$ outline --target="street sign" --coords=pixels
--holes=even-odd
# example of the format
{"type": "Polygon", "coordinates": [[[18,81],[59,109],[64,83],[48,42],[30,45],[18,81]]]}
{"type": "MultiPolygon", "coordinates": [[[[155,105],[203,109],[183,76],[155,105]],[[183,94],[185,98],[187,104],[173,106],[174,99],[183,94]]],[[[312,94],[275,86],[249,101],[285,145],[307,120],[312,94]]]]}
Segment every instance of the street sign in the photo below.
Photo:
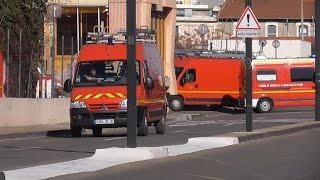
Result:
{"type": "Polygon", "coordinates": [[[243,13],[240,18],[237,24],[236,28],[238,37],[246,37],[248,38],[257,37],[259,36],[259,32],[261,29],[261,27],[256,17],[250,7],[248,6],[243,13]]]}
{"type": "Polygon", "coordinates": [[[250,7],[247,7],[243,13],[237,24],[236,29],[239,30],[261,30],[261,27],[256,17],[250,7]]]}
{"type": "Polygon", "coordinates": [[[275,48],[279,48],[280,46],[280,42],[278,40],[274,40],[272,43],[273,47],[275,48]]]}

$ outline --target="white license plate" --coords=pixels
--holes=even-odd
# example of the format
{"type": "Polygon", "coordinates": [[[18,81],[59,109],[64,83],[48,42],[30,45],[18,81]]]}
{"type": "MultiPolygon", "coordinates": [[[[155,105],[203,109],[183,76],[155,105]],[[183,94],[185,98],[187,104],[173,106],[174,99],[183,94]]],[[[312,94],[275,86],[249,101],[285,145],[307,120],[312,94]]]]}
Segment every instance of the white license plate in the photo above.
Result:
{"type": "Polygon", "coordinates": [[[98,119],[100,120],[95,120],[95,124],[114,124],[114,119],[98,119]]]}

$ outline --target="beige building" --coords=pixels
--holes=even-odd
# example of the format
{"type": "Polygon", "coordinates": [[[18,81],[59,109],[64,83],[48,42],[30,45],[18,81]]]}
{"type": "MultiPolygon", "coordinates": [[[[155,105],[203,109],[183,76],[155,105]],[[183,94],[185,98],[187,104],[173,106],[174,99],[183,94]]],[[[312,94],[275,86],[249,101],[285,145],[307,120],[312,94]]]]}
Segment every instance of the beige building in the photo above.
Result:
{"type": "MultiPolygon", "coordinates": [[[[56,0],[62,8],[62,12],[61,17],[57,18],[55,23],[46,22],[45,27],[45,53],[45,69],[50,72],[51,57],[50,46],[52,43],[50,35],[54,35],[56,40],[54,44],[55,48],[55,72],[57,80],[61,77],[62,53],[64,61],[63,65],[65,70],[63,80],[64,80],[70,77],[70,69],[71,55],[78,53],[82,45],[86,43],[87,32],[100,31],[113,32],[119,28],[126,28],[126,0],[107,0],[103,1],[99,0],[66,0],[65,2],[62,0],[56,0]],[[62,37],[64,37],[64,43],[62,43],[62,37]]],[[[137,18],[136,22],[137,28],[142,27],[148,27],[157,31],[157,42],[163,61],[165,69],[165,75],[169,77],[171,81],[169,91],[172,94],[177,94],[176,87],[173,61],[174,55],[174,42],[176,18],[176,0],[136,0],[137,4],[137,18]]]]}

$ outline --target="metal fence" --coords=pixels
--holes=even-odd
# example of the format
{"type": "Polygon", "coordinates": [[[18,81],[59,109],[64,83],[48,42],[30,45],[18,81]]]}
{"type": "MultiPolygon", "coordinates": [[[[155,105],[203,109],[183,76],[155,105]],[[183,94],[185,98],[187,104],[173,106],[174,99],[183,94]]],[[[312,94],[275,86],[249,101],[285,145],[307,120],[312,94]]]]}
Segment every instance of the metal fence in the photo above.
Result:
{"type": "Polygon", "coordinates": [[[3,73],[3,97],[26,98],[49,98],[64,97],[69,95],[63,92],[63,85],[65,80],[71,78],[72,74],[74,58],[73,45],[74,38],[66,39],[61,35],[61,51],[60,62],[58,63],[54,46],[57,44],[51,35],[49,44],[44,41],[42,48],[37,52],[29,51],[31,47],[25,45],[23,31],[19,32],[18,43],[14,42],[15,35],[14,37],[15,32],[7,30],[6,43],[3,53],[4,60],[3,73]],[[65,45],[66,41],[71,42],[71,55],[65,56],[65,45]],[[26,54],[30,54],[30,56],[26,58],[26,54]],[[27,50],[29,53],[24,54],[27,50]],[[50,56],[46,56],[47,53],[50,56]],[[44,48],[49,47],[51,48],[44,48]]]}

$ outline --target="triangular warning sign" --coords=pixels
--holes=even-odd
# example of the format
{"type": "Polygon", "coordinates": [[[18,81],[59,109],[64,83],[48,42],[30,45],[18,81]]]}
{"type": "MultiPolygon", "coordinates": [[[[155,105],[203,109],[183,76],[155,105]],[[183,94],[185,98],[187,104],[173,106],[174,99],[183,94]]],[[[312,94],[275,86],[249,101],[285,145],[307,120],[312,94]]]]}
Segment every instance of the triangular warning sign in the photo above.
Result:
{"type": "Polygon", "coordinates": [[[248,6],[243,13],[240,19],[237,24],[236,29],[239,30],[261,30],[261,28],[258,21],[255,16],[251,8],[248,6]]]}

